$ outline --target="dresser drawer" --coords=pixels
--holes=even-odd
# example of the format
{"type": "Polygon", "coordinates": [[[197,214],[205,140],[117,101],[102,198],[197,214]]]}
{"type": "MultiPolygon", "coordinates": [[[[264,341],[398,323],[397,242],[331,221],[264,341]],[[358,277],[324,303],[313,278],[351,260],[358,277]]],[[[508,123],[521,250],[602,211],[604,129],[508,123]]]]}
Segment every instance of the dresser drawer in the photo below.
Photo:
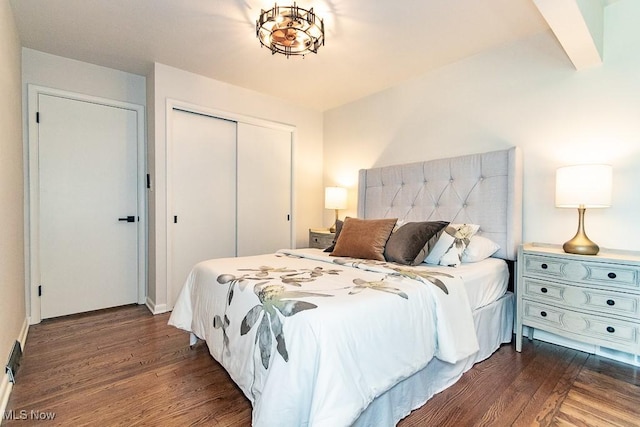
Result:
{"type": "Polygon", "coordinates": [[[524,285],[524,297],[554,304],[559,304],[571,308],[592,311],[596,311],[606,315],[616,315],[629,317],[633,319],[640,319],[640,295],[636,295],[628,294],[606,290],[602,290],[587,288],[548,281],[544,281],[526,277],[523,279],[524,285]]]}
{"type": "Polygon", "coordinates": [[[524,254],[524,275],[531,276],[537,276],[543,278],[554,278],[558,280],[567,280],[579,283],[601,286],[614,286],[618,288],[622,288],[640,291],[640,268],[636,267],[614,264],[609,264],[602,262],[593,262],[577,260],[566,258],[549,257],[541,255],[524,254]]]}
{"type": "Polygon", "coordinates": [[[640,350],[638,340],[640,324],[598,316],[580,313],[570,310],[526,300],[523,303],[523,324],[555,332],[573,339],[637,354],[640,350]]]}

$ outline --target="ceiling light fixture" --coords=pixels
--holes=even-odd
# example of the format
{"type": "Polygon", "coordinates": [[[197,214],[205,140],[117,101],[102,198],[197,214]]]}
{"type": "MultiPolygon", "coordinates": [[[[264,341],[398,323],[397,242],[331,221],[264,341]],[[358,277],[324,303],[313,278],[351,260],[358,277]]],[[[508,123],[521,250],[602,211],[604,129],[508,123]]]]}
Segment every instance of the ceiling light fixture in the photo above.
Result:
{"type": "Polygon", "coordinates": [[[298,7],[294,1],[293,6],[279,6],[275,4],[273,8],[266,11],[262,9],[259,18],[256,22],[256,34],[262,46],[269,48],[273,54],[278,53],[284,54],[287,58],[292,55],[304,55],[308,53],[317,53],[320,46],[324,45],[324,25],[323,20],[315,15],[312,8],[308,10],[298,7]]]}

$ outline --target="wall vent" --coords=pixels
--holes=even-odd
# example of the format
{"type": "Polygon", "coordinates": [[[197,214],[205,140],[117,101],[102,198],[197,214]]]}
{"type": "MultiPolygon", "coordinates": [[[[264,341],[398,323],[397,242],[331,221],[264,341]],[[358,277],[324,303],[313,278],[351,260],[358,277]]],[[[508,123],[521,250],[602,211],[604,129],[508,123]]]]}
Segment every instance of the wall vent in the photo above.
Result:
{"type": "Polygon", "coordinates": [[[5,369],[7,374],[9,375],[9,381],[15,384],[16,380],[16,375],[20,365],[20,361],[22,356],[22,351],[21,347],[20,342],[16,340],[13,346],[5,369]]]}

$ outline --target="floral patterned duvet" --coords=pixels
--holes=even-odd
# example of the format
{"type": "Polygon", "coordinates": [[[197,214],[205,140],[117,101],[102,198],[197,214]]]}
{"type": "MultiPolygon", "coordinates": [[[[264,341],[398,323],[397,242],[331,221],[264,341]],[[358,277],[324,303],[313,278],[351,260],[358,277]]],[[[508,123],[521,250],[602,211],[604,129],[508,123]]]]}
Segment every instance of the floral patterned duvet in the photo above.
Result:
{"type": "Polygon", "coordinates": [[[462,280],[447,273],[447,269],[428,266],[409,267],[385,262],[331,257],[317,250],[303,249],[258,256],[209,260],[195,265],[176,302],[169,324],[193,333],[206,341],[213,357],[222,364],[253,405],[253,425],[258,426],[349,426],[372,400],[401,380],[420,370],[434,357],[453,363],[476,352],[478,347],[471,311],[462,280]]]}

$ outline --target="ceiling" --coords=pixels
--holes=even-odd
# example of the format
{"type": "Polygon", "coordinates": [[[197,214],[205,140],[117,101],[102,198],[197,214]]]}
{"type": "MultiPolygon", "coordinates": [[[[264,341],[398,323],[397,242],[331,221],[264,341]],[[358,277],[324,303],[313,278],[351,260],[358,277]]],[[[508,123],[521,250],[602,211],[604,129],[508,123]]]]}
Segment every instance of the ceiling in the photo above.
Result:
{"type": "Polygon", "coordinates": [[[146,76],[157,62],[281,98],[321,111],[336,107],[413,78],[450,63],[550,29],[532,0],[406,0],[402,1],[342,0],[297,0],[299,7],[312,8],[325,21],[326,43],[317,54],[287,58],[282,55],[272,55],[268,49],[261,48],[255,34],[255,22],[261,10],[273,7],[272,0],[11,0],[22,45],[28,48],[146,76]]]}

